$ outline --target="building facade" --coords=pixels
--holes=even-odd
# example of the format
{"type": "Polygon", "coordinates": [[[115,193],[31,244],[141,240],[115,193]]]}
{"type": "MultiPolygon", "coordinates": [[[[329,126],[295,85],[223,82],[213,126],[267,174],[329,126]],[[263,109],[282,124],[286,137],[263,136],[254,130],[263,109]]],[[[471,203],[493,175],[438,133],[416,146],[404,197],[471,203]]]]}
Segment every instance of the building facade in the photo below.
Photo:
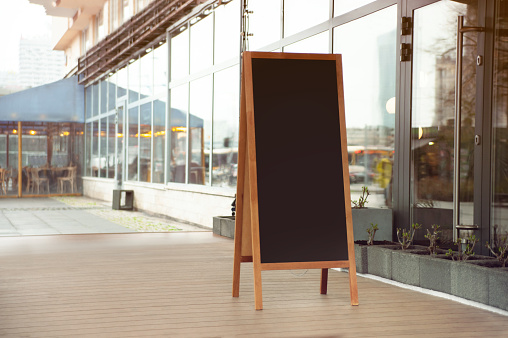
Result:
{"type": "MultiPolygon", "coordinates": [[[[508,230],[506,202],[508,179],[504,163],[507,123],[506,60],[506,35],[507,7],[502,0],[438,1],[434,0],[318,0],[314,1],[292,0],[172,1],[166,0],[61,1],[46,5],[47,12],[68,10],[68,24],[55,47],[67,53],[68,68],[74,70],[85,90],[85,143],[83,189],[85,195],[111,201],[114,187],[135,190],[135,203],[138,208],[210,227],[214,215],[228,214],[235,194],[237,165],[239,98],[241,52],[246,50],[317,53],[339,53],[343,55],[346,116],[352,198],[357,199],[363,185],[371,190],[368,206],[393,209],[394,228],[420,223],[426,228],[439,223],[443,229],[443,238],[452,241],[457,234],[475,234],[483,243],[508,230]],[[459,30],[458,16],[463,17],[465,29],[459,30]]],[[[319,133],[319,122],[308,112],[309,127],[300,136],[313,143],[313,133],[319,133]]],[[[326,159],[316,159],[316,163],[301,163],[302,180],[308,180],[304,168],[309,165],[326,165],[326,159]]]]}

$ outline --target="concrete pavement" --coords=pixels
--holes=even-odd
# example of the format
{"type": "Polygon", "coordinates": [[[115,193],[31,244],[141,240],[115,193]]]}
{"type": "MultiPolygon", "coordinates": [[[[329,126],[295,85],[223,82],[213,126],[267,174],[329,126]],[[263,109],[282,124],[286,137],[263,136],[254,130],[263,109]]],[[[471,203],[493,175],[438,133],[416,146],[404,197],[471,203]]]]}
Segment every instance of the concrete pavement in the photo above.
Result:
{"type": "Polygon", "coordinates": [[[73,234],[106,233],[153,232],[190,231],[211,231],[208,229],[204,229],[191,225],[160,217],[152,216],[136,211],[112,210],[111,205],[106,202],[95,200],[85,197],[62,197],[48,198],[43,197],[39,198],[0,198],[0,236],[19,236],[42,235],[73,234]]]}

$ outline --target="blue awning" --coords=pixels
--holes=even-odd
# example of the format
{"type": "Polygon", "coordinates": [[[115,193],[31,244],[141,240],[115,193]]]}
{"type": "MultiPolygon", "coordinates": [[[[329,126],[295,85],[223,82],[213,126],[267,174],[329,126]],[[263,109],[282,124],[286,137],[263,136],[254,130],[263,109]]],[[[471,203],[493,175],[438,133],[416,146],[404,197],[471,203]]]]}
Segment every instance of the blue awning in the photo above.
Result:
{"type": "Polygon", "coordinates": [[[78,84],[77,76],[68,78],[44,85],[8,95],[0,97],[0,121],[29,121],[40,122],[84,122],[84,86],[78,84]]]}

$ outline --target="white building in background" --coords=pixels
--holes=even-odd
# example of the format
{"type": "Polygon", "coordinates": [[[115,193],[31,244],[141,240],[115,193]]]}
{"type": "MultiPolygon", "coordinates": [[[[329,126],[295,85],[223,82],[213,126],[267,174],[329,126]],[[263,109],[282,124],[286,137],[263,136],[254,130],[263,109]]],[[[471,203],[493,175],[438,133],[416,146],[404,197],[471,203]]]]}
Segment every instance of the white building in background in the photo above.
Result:
{"type": "Polygon", "coordinates": [[[24,87],[34,87],[59,80],[65,75],[65,57],[64,52],[53,50],[50,40],[32,39],[27,39],[21,38],[19,46],[19,70],[17,78],[17,85],[24,87]]]}

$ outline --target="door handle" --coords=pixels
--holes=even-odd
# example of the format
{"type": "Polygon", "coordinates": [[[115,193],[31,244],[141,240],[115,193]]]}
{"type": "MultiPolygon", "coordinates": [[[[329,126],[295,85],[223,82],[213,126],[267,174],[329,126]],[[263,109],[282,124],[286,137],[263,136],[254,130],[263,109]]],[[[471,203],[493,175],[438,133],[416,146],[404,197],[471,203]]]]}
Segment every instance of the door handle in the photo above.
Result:
{"type": "MultiPolygon", "coordinates": [[[[454,135],[455,146],[454,147],[454,180],[453,184],[454,194],[454,205],[453,222],[454,230],[453,232],[454,240],[457,240],[457,230],[460,226],[459,222],[460,208],[460,143],[461,139],[460,135],[461,125],[461,109],[462,87],[462,66],[463,34],[469,32],[483,32],[486,28],[477,26],[464,26],[464,16],[458,16],[457,23],[457,37],[456,60],[455,98],[455,112],[454,135]]],[[[478,137],[478,143],[480,140],[478,137]]]]}

